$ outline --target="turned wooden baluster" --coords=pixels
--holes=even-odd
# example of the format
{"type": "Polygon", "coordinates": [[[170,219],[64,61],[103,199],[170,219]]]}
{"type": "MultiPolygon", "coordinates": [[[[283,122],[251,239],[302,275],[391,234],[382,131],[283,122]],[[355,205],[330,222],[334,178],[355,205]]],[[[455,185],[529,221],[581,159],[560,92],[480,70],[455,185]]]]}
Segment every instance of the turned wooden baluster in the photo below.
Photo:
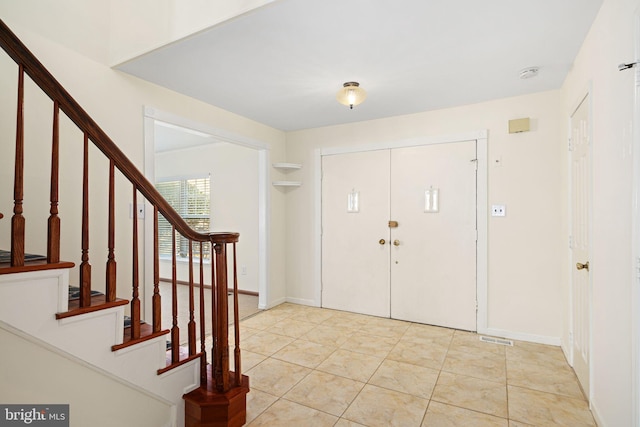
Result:
{"type": "Polygon", "coordinates": [[[133,257],[132,276],[133,290],[131,304],[131,339],[136,339],[140,338],[140,323],[141,316],[140,311],[139,288],[139,282],[138,247],[138,231],[137,208],[137,189],[135,185],[133,187],[133,205],[134,209],[133,222],[133,242],[132,253],[133,257]]]}
{"type": "Polygon", "coordinates": [[[11,224],[11,266],[15,267],[24,265],[25,239],[25,219],[23,216],[23,208],[24,166],[24,117],[23,113],[24,107],[24,67],[19,65],[18,87],[17,110],[16,139],[14,182],[14,213],[11,224]]]}
{"type": "Polygon", "coordinates": [[[211,260],[211,309],[212,337],[211,360],[211,372],[215,374],[215,373],[218,368],[220,358],[218,342],[219,333],[217,325],[218,321],[217,314],[219,310],[218,303],[218,294],[217,296],[218,283],[216,271],[217,262],[218,262],[217,258],[212,256],[215,250],[215,243],[210,242],[212,255],[211,260]]]}
{"type": "Polygon", "coordinates": [[[229,390],[229,359],[228,336],[228,312],[226,247],[226,243],[216,243],[214,247],[216,255],[216,272],[217,284],[216,288],[217,298],[217,308],[216,312],[217,316],[216,345],[216,363],[214,373],[215,384],[218,391],[225,392],[229,390]]]}
{"type": "Polygon", "coordinates": [[[237,269],[236,254],[236,244],[234,241],[233,246],[233,267],[234,283],[233,287],[234,321],[234,340],[235,342],[234,353],[235,386],[241,386],[241,368],[240,335],[239,314],[238,291],[237,269]]]}
{"type": "Polygon", "coordinates": [[[207,361],[206,351],[205,334],[205,306],[204,283],[204,274],[203,251],[203,242],[199,242],[200,256],[200,261],[199,265],[200,269],[200,291],[199,295],[200,307],[200,331],[201,353],[202,355],[201,360],[201,385],[206,385],[207,381],[206,369],[207,361]]]}
{"type": "Polygon", "coordinates": [[[88,135],[85,131],[84,136],[83,163],[83,185],[82,208],[82,254],[80,268],[80,296],[79,301],[80,307],[89,307],[91,304],[91,266],[89,262],[89,175],[88,168],[89,154],[88,135]]]}
{"type": "Polygon", "coordinates": [[[159,287],[159,254],[158,223],[158,208],[154,205],[154,256],[154,266],[153,279],[154,287],[152,300],[153,332],[160,332],[161,328],[161,297],[159,287]]]}
{"type": "Polygon", "coordinates": [[[117,273],[115,257],[115,179],[114,174],[115,168],[114,161],[110,159],[109,172],[108,208],[108,259],[106,265],[106,283],[105,287],[106,299],[107,302],[112,302],[116,300],[116,275],[117,273]]]}
{"type": "Polygon", "coordinates": [[[58,195],[59,183],[59,102],[54,100],[52,142],[51,172],[50,195],[50,215],[48,221],[47,258],[47,263],[58,263],[60,260],[60,219],[58,215],[58,207],[59,197],[58,195]]]}
{"type": "Polygon", "coordinates": [[[193,266],[193,242],[189,239],[189,311],[188,334],[188,340],[189,356],[192,356],[196,354],[196,324],[194,314],[194,289],[193,266]]]}
{"type": "Polygon", "coordinates": [[[176,233],[175,228],[172,226],[172,317],[171,340],[171,349],[172,363],[176,363],[179,362],[179,338],[178,315],[177,277],[176,233]]]}

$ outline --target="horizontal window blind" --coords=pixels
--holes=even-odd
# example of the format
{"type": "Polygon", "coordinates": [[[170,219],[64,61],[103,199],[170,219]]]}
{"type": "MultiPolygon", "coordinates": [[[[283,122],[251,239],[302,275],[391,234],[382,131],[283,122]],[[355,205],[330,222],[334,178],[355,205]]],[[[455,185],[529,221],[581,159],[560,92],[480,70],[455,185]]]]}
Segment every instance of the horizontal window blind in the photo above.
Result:
{"type": "MultiPolygon", "coordinates": [[[[157,190],[186,222],[193,230],[201,232],[208,232],[211,228],[210,219],[211,215],[210,198],[210,176],[196,178],[169,180],[156,183],[157,190]]],[[[158,236],[159,256],[169,258],[172,254],[172,227],[161,214],[158,214],[158,236]]],[[[178,258],[188,258],[188,239],[176,233],[176,253],[178,258]]],[[[202,259],[210,259],[210,245],[206,243],[203,247],[202,259]]],[[[200,257],[200,244],[195,244],[193,248],[193,257],[200,257]]]]}

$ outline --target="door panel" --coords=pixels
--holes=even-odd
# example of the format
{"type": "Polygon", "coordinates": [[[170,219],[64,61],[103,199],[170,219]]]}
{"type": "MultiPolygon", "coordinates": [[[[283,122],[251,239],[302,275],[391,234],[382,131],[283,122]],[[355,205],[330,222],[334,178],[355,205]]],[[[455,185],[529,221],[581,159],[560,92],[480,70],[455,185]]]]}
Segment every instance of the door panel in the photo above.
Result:
{"type": "Polygon", "coordinates": [[[571,118],[571,169],[572,183],[571,188],[572,210],[572,268],[573,336],[573,367],[585,393],[589,394],[589,359],[590,337],[590,284],[588,268],[577,268],[585,265],[589,259],[589,180],[590,174],[589,151],[589,123],[588,98],[585,98],[571,118]]]}
{"type": "Polygon", "coordinates": [[[391,245],[391,317],[406,320],[467,330],[476,330],[476,161],[476,141],[442,144],[397,149],[391,150],[391,219],[398,222],[398,227],[391,229],[391,241],[400,243],[391,245]],[[425,212],[425,189],[438,189],[438,212],[425,212]]]}
{"type": "Polygon", "coordinates": [[[322,157],[322,307],[385,317],[390,317],[389,294],[389,231],[388,227],[389,213],[389,150],[382,150],[326,156],[322,157]],[[348,195],[353,191],[358,192],[359,211],[355,213],[347,212],[348,195]],[[379,239],[384,239],[385,243],[381,245],[379,239]]]}

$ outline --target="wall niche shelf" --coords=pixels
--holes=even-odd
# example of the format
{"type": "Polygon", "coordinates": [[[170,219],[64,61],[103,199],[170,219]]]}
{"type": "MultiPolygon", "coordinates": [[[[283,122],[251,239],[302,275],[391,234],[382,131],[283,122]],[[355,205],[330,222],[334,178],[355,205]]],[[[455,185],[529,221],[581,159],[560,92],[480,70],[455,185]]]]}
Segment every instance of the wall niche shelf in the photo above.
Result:
{"type": "Polygon", "coordinates": [[[298,187],[302,185],[302,182],[296,181],[274,181],[273,180],[272,185],[278,187],[298,187]]]}
{"type": "Polygon", "coordinates": [[[273,163],[272,166],[277,169],[279,169],[283,171],[297,170],[302,168],[302,164],[292,163],[278,162],[280,163],[273,163]]]}
{"type": "MultiPolygon", "coordinates": [[[[273,167],[285,173],[285,174],[292,171],[301,169],[303,165],[296,163],[279,162],[271,164],[273,167]]],[[[276,187],[298,187],[302,185],[302,182],[298,181],[283,180],[281,181],[273,181],[272,185],[276,187]]]]}

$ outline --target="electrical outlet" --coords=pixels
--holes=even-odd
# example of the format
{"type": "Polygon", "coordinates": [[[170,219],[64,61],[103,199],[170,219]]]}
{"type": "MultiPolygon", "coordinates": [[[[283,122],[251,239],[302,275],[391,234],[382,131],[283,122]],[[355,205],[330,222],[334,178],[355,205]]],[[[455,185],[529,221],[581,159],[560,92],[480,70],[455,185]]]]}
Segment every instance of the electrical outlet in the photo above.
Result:
{"type": "MultiPolygon", "coordinates": [[[[144,219],[145,217],[145,205],[143,204],[139,204],[137,205],[136,214],[138,219],[144,219]]],[[[131,202],[129,205],[129,217],[131,220],[134,216],[134,210],[133,205],[131,202]]]]}
{"type": "Polygon", "coordinates": [[[244,264],[242,267],[241,265],[241,275],[247,275],[247,268],[244,264]]]}
{"type": "Polygon", "coordinates": [[[492,209],[491,214],[494,217],[502,217],[506,216],[506,205],[492,205],[492,209]]]}

